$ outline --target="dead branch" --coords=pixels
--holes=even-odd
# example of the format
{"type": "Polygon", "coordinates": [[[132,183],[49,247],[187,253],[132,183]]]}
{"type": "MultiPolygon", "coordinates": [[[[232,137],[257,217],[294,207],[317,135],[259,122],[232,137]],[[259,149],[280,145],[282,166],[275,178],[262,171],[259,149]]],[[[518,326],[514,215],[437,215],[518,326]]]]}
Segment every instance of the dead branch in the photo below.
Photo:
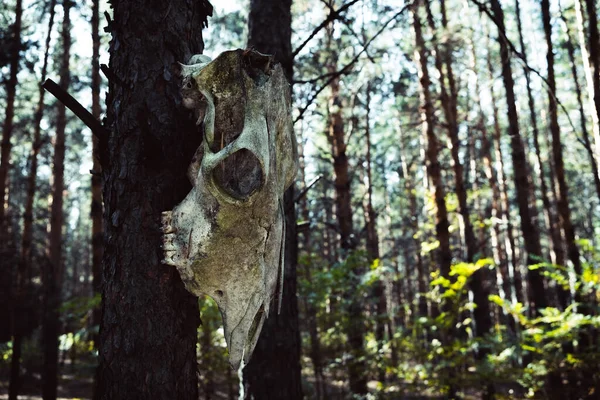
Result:
{"type": "Polygon", "coordinates": [[[360,0],[353,0],[336,10],[330,8],[330,12],[327,17],[320,25],[316,27],[304,42],[293,52],[292,57],[295,58],[298,53],[313,39],[315,35],[328,25],[331,22],[337,19],[341,19],[341,13],[345,11],[354,4],[360,0]]]}
{"type": "Polygon", "coordinates": [[[298,194],[294,200],[295,203],[298,203],[308,192],[318,181],[322,179],[322,176],[320,175],[314,179],[311,183],[298,194]]]}
{"type": "Polygon", "coordinates": [[[300,109],[298,117],[294,121],[294,123],[301,119],[306,111],[322,91],[327,87],[337,78],[350,72],[350,68],[358,61],[360,57],[368,48],[373,41],[386,29],[389,24],[395,20],[405,12],[412,6],[412,2],[407,4],[398,12],[385,22],[382,26],[365,44],[360,52],[347,64],[340,70],[330,76],[330,78],[313,94],[304,107],[300,109]]]}
{"type": "Polygon", "coordinates": [[[47,79],[42,85],[42,87],[54,96],[75,114],[85,125],[89,127],[95,136],[102,139],[108,137],[108,132],[100,122],[75,99],[67,92],[62,89],[57,83],[50,79],[47,79]]]}

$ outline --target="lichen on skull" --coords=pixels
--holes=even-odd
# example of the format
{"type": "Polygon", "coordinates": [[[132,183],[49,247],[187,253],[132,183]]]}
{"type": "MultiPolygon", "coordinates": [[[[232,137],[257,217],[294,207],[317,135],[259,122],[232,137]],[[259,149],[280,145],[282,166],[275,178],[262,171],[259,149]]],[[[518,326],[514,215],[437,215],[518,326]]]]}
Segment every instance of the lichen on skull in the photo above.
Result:
{"type": "Polygon", "coordinates": [[[271,57],[254,51],[233,50],[222,53],[212,61],[205,56],[193,56],[192,65],[182,65],[182,94],[184,106],[194,110],[198,123],[203,125],[204,139],[192,161],[188,172],[193,188],[184,200],[172,210],[163,213],[164,263],[176,267],[187,290],[196,295],[209,295],[215,300],[222,314],[232,367],[237,368],[242,360],[248,362],[278,286],[282,284],[285,222],[283,206],[283,194],[293,181],[297,167],[296,142],[291,122],[289,85],[279,64],[273,64],[271,57]]]}

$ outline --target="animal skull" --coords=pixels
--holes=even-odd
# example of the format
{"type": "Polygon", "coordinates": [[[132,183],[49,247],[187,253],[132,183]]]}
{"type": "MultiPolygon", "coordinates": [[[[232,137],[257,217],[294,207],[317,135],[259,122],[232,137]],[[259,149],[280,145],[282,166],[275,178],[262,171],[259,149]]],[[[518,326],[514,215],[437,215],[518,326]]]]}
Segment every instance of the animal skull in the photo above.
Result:
{"type": "Polygon", "coordinates": [[[283,205],[283,194],[293,181],[297,167],[296,140],[292,129],[289,87],[280,65],[271,63],[271,57],[252,51],[235,50],[224,52],[212,61],[205,56],[194,56],[195,64],[182,67],[183,84],[182,91],[184,105],[195,111],[198,123],[204,126],[204,138],[193,159],[188,172],[193,188],[184,200],[172,210],[163,213],[164,263],[176,267],[187,290],[195,295],[209,294],[216,302],[223,317],[225,337],[228,344],[230,364],[237,370],[242,360],[248,362],[268,313],[271,300],[277,289],[282,293],[285,220],[283,205]]]}

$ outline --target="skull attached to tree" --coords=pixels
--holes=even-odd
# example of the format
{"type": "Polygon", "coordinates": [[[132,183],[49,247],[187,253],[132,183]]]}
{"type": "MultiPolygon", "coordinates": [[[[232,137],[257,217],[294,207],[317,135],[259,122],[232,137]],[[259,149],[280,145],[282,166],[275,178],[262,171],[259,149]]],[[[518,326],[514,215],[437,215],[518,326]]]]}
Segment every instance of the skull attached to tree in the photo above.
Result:
{"type": "Polygon", "coordinates": [[[193,159],[188,172],[193,188],[184,200],[172,210],[163,213],[164,263],[176,267],[187,290],[196,295],[210,295],[216,302],[223,316],[225,337],[228,344],[231,365],[237,369],[242,360],[247,363],[256,344],[262,326],[268,314],[271,301],[277,291],[282,292],[285,221],[282,195],[293,181],[297,167],[296,141],[292,128],[289,85],[279,64],[272,63],[271,57],[251,50],[226,51],[212,61],[206,56],[193,56],[191,64],[182,66],[183,85],[182,90],[183,104],[196,112],[197,123],[203,126],[204,138],[193,159]]]}

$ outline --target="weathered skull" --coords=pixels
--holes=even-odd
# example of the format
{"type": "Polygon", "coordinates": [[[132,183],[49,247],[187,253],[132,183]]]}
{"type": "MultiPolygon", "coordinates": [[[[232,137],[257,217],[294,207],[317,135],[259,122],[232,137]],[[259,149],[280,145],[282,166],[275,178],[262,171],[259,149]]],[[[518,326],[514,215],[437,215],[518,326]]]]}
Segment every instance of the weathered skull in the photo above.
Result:
{"type": "Polygon", "coordinates": [[[199,124],[204,125],[204,139],[189,167],[189,177],[194,187],[184,200],[171,211],[163,212],[164,263],[176,266],[187,290],[196,295],[207,294],[215,300],[222,314],[232,367],[237,369],[242,359],[247,363],[255,346],[272,298],[277,290],[282,291],[285,220],[283,206],[283,194],[293,181],[297,166],[296,142],[291,123],[289,86],[279,65],[271,63],[271,57],[252,51],[235,50],[222,53],[213,61],[203,56],[195,56],[196,64],[182,67],[184,105],[196,112],[199,124]]]}

